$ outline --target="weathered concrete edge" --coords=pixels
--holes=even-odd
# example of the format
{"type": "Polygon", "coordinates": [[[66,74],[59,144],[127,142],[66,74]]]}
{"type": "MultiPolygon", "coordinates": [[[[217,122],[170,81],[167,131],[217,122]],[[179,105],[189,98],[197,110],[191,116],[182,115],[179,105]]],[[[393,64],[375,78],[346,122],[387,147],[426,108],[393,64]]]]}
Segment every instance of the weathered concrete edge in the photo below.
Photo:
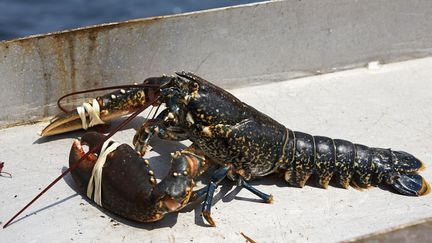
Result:
{"type": "MultiPolygon", "coordinates": [[[[357,242],[395,242],[394,237],[401,237],[398,235],[395,234],[400,234],[404,236],[403,239],[407,240],[412,238],[418,240],[417,237],[423,237],[428,238],[432,235],[432,231],[430,231],[432,224],[432,217],[414,221],[407,224],[401,225],[394,227],[389,228],[385,230],[376,232],[344,241],[340,243],[357,242]]],[[[401,238],[395,238],[400,239],[401,238]]]]}
{"type": "Polygon", "coordinates": [[[398,0],[375,1],[371,0],[342,2],[333,0],[313,1],[300,1],[288,0],[260,3],[170,16],[141,19],[82,28],[74,30],[35,36],[9,41],[0,42],[0,84],[4,87],[0,91],[3,102],[0,117],[0,127],[35,120],[52,115],[57,112],[54,102],[61,94],[92,87],[139,81],[146,77],[183,69],[193,71],[224,87],[230,87],[277,81],[364,66],[367,62],[376,60],[386,63],[430,56],[432,51],[432,28],[432,2],[425,0],[415,0],[416,4],[398,0]]]}

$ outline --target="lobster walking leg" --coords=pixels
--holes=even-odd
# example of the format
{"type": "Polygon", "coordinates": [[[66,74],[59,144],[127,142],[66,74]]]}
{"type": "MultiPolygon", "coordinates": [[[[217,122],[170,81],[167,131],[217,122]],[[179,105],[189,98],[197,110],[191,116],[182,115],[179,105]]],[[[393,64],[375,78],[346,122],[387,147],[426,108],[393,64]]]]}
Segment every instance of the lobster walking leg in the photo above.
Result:
{"type": "MultiPolygon", "coordinates": [[[[160,220],[166,213],[180,210],[188,203],[194,186],[196,177],[200,175],[207,167],[205,164],[205,159],[192,147],[187,150],[176,152],[173,156],[171,169],[167,176],[158,184],[153,172],[147,160],[142,159],[130,146],[124,144],[108,155],[102,172],[101,195],[102,199],[101,206],[116,214],[131,220],[142,222],[150,222],[160,220]]],[[[98,155],[94,155],[82,162],[72,173],[73,177],[81,191],[86,192],[93,168],[97,159],[98,155]]],[[[101,140],[103,135],[93,132],[85,134],[80,142],[75,141],[71,150],[70,157],[71,166],[84,152],[82,146],[87,145],[91,148],[101,140]]]]}
{"type": "Polygon", "coordinates": [[[291,184],[296,186],[303,187],[310,175],[314,174],[318,175],[318,183],[326,189],[330,180],[335,176],[343,187],[347,188],[351,182],[361,187],[366,187],[383,182],[389,185],[398,192],[405,195],[418,196],[426,194],[430,191],[430,186],[417,172],[423,168],[422,162],[410,154],[400,151],[394,151],[389,149],[373,148],[343,140],[319,136],[314,136],[300,132],[288,131],[289,138],[286,148],[287,159],[285,164],[281,166],[285,170],[285,180],[291,184]]]}
{"type": "Polygon", "coordinates": [[[144,155],[152,137],[155,135],[162,139],[174,141],[179,141],[186,140],[190,137],[184,130],[179,127],[171,126],[170,121],[165,118],[169,118],[169,110],[165,109],[154,119],[146,121],[137,131],[133,139],[133,145],[135,146],[135,150],[142,155],[144,155]]]}
{"type": "MultiPolygon", "coordinates": [[[[214,193],[216,189],[222,181],[226,178],[229,173],[232,173],[232,165],[227,165],[217,170],[213,175],[210,184],[206,188],[205,192],[206,197],[203,204],[202,211],[202,215],[211,226],[215,227],[216,225],[214,221],[211,216],[211,210],[214,193]]],[[[273,199],[272,196],[264,193],[255,188],[244,180],[240,175],[236,175],[238,178],[238,182],[239,186],[246,188],[246,189],[259,197],[265,201],[263,202],[271,203],[273,199]]],[[[200,189],[199,192],[194,193],[198,194],[204,193],[200,189]]],[[[200,195],[195,195],[198,196],[200,195]]]]}
{"type": "Polygon", "coordinates": [[[271,195],[269,195],[260,191],[251,185],[246,181],[242,178],[240,178],[240,185],[257,196],[259,197],[267,203],[272,203],[273,201],[273,196],[271,195]]]}
{"type": "Polygon", "coordinates": [[[230,166],[226,166],[221,168],[217,171],[215,173],[212,177],[210,184],[207,187],[206,193],[206,197],[203,204],[202,211],[202,215],[211,226],[215,227],[216,225],[210,214],[211,214],[211,209],[214,193],[216,189],[222,180],[226,177],[228,172],[230,168],[230,166]]]}

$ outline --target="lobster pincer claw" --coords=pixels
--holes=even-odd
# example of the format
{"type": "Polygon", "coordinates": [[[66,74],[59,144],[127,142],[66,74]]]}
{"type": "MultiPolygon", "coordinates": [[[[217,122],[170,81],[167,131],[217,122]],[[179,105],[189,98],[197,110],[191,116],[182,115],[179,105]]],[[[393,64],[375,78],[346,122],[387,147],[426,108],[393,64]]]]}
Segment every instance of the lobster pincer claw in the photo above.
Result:
{"type": "Polygon", "coordinates": [[[103,88],[85,91],[80,91],[63,96],[59,101],[64,98],[71,95],[94,91],[124,87],[124,88],[96,98],[89,102],[86,102],[81,106],[74,110],[63,113],[56,116],[52,119],[49,125],[40,132],[40,136],[48,136],[81,129],[85,130],[89,127],[96,125],[105,123],[114,119],[134,112],[146,105],[150,104],[155,105],[159,105],[160,89],[176,79],[173,77],[162,76],[164,77],[156,77],[148,78],[141,84],[128,85],[103,88]]]}
{"type": "MultiPolygon", "coordinates": [[[[149,161],[142,158],[129,146],[125,144],[120,145],[112,141],[106,141],[100,151],[81,162],[71,173],[80,190],[102,207],[125,218],[140,222],[151,222],[159,220],[167,213],[180,210],[188,203],[195,184],[194,179],[204,171],[204,158],[190,151],[178,151],[173,156],[171,169],[167,176],[157,183],[154,171],[150,168],[149,161]],[[101,162],[100,159],[106,157],[105,161],[101,162]],[[110,150],[111,146],[115,147],[110,150]]],[[[87,145],[91,149],[103,140],[104,135],[93,132],[84,134],[81,141],[74,141],[70,154],[70,167],[84,155],[83,145],[87,145]]]]}
{"type": "Polygon", "coordinates": [[[51,120],[49,125],[40,132],[40,136],[48,136],[81,129],[85,129],[99,124],[103,124],[118,117],[132,113],[144,105],[148,100],[145,95],[146,91],[145,89],[137,86],[137,88],[122,89],[94,99],[90,102],[84,102],[83,105],[74,110],[64,113],[62,113],[56,116],[51,120]]]}

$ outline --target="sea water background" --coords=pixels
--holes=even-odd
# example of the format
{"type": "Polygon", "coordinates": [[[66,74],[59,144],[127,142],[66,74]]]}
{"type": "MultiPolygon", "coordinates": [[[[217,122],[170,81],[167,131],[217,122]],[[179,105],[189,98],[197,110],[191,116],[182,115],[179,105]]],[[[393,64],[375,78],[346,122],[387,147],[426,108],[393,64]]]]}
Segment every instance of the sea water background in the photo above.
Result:
{"type": "Polygon", "coordinates": [[[168,0],[163,0],[159,1],[155,0],[0,0],[0,40],[7,40],[26,36],[34,34],[38,34],[74,28],[90,25],[145,17],[156,16],[187,12],[235,5],[256,2],[260,0],[186,0],[182,1],[168,0]]]}

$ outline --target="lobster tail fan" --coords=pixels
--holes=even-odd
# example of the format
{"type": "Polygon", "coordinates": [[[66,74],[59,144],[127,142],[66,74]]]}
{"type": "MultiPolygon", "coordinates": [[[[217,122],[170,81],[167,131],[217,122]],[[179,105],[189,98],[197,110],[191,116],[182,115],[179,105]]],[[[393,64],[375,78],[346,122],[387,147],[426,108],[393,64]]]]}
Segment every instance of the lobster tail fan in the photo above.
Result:
{"type": "Polygon", "coordinates": [[[430,192],[430,186],[428,183],[421,175],[417,174],[401,174],[394,181],[391,185],[396,191],[404,195],[415,196],[420,196],[425,195],[430,192]]]}
{"type": "Polygon", "coordinates": [[[420,171],[424,169],[424,166],[422,162],[418,159],[412,155],[406,152],[400,151],[392,151],[396,159],[394,164],[394,168],[398,171],[403,172],[415,172],[420,171]]]}
{"type": "Polygon", "coordinates": [[[400,151],[393,151],[394,159],[394,170],[396,171],[397,175],[393,177],[391,185],[398,192],[405,195],[414,196],[421,196],[426,194],[430,192],[430,186],[428,183],[421,175],[417,174],[420,171],[424,169],[423,163],[418,159],[412,155],[406,152],[400,151]]]}

